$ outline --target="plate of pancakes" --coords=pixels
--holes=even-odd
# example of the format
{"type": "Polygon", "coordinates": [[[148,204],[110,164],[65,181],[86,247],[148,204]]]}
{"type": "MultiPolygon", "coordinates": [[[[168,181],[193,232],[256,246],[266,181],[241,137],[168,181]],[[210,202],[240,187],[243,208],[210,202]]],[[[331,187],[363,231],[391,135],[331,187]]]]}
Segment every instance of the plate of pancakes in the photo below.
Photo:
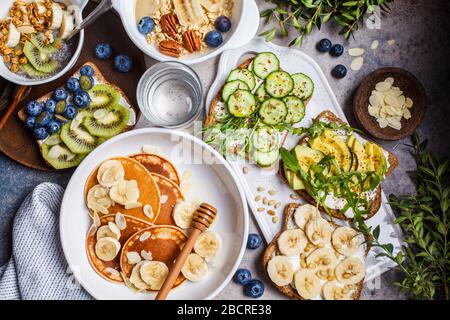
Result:
{"type": "Polygon", "coordinates": [[[217,215],[210,228],[199,237],[168,298],[196,300],[214,298],[229,282],[236,270],[244,254],[248,232],[248,211],[245,195],[234,172],[226,161],[212,148],[197,138],[183,132],[156,128],[150,128],[130,131],[108,140],[87,156],[74,173],[66,189],[61,207],[60,220],[60,234],[62,247],[70,269],[81,286],[96,299],[122,299],[145,300],[154,299],[163,282],[191,232],[191,218],[201,203],[208,203],[217,209],[217,215]]]}

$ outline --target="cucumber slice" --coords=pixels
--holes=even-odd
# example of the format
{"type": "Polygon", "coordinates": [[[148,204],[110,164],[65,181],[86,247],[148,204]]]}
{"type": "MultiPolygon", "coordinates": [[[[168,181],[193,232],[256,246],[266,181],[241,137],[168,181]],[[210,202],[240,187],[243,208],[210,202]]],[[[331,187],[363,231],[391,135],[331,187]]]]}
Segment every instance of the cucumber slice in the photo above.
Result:
{"type": "Polygon", "coordinates": [[[308,99],[312,96],[314,89],[314,84],[310,77],[302,73],[298,73],[291,76],[294,82],[294,86],[292,94],[303,100],[307,100],[308,99]]]}
{"type": "Polygon", "coordinates": [[[227,81],[228,82],[230,82],[236,80],[240,80],[246,83],[249,88],[250,91],[254,89],[256,85],[256,81],[255,77],[251,71],[247,69],[234,69],[229,75],[227,81]]]}
{"type": "Polygon", "coordinates": [[[274,129],[269,127],[264,126],[257,129],[253,134],[251,139],[252,145],[257,151],[264,152],[268,152],[272,151],[278,147],[279,139],[278,133],[274,129]]]}
{"type": "Polygon", "coordinates": [[[241,80],[234,80],[225,84],[223,89],[222,92],[222,98],[224,102],[227,102],[230,95],[236,91],[238,89],[250,90],[250,89],[246,83],[241,80]]]}
{"type": "Polygon", "coordinates": [[[294,81],[291,76],[287,72],[281,71],[275,71],[268,75],[266,79],[265,88],[269,95],[275,98],[282,98],[286,96],[293,90],[294,86],[294,81]]]}
{"type": "Polygon", "coordinates": [[[255,75],[262,79],[264,79],[271,73],[275,71],[278,71],[280,66],[280,62],[276,55],[270,52],[262,52],[264,53],[259,53],[255,58],[253,62],[253,71],[255,75]]]}
{"type": "Polygon", "coordinates": [[[276,125],[280,123],[285,119],[288,112],[286,105],[282,100],[272,98],[263,102],[259,110],[259,114],[261,119],[265,124],[272,125],[276,125]]]}
{"type": "Polygon", "coordinates": [[[294,124],[299,122],[304,118],[305,114],[305,107],[303,101],[299,98],[295,96],[288,96],[282,99],[285,102],[287,109],[288,112],[284,122],[291,124],[294,124]]]}
{"type": "Polygon", "coordinates": [[[253,151],[253,159],[259,166],[264,167],[269,167],[271,166],[278,160],[279,156],[279,149],[275,149],[275,150],[268,152],[253,151]]]}
{"type": "Polygon", "coordinates": [[[250,91],[241,89],[237,89],[233,94],[231,94],[227,102],[228,110],[233,116],[238,117],[247,117],[255,112],[257,106],[257,102],[255,97],[250,91]]]}
{"type": "Polygon", "coordinates": [[[271,98],[267,93],[265,89],[265,83],[262,83],[258,88],[256,91],[256,96],[259,102],[261,102],[261,103],[270,98],[271,98]]]}

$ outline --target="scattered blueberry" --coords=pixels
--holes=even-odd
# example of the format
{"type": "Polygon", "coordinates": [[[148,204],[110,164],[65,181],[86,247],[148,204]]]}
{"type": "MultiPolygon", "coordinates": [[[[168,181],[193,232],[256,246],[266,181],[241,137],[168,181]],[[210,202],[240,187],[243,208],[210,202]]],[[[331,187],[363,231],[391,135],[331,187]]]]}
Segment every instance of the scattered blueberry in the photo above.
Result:
{"type": "Polygon", "coordinates": [[[319,52],[329,52],[332,46],[332,44],[330,40],[325,38],[326,39],[323,39],[318,42],[316,47],[319,52]]]}
{"type": "Polygon", "coordinates": [[[41,126],[46,126],[52,119],[52,114],[46,111],[43,111],[36,119],[36,125],[41,126]]]}
{"type": "Polygon", "coordinates": [[[261,238],[258,234],[253,233],[248,235],[247,248],[250,249],[256,249],[260,247],[262,243],[262,239],[261,238]]]}
{"type": "MultiPolygon", "coordinates": [[[[58,114],[57,114],[55,115],[54,116],[55,120],[62,124],[64,124],[68,122],[69,120],[63,116],[58,114]]],[[[67,108],[66,111],[67,113],[67,108]]],[[[69,105],[68,107],[70,107],[69,105]]]]}
{"type": "Polygon", "coordinates": [[[60,114],[64,113],[64,112],[66,108],[67,104],[65,100],[61,100],[56,103],[55,112],[55,113],[60,114]]]}
{"type": "Polygon", "coordinates": [[[228,32],[231,28],[232,25],[230,20],[228,17],[224,16],[219,16],[215,21],[215,28],[221,32],[228,32]]]}
{"type": "Polygon", "coordinates": [[[94,75],[94,70],[90,65],[86,65],[81,68],[80,73],[81,75],[92,76],[94,75]]]}
{"type": "Polygon", "coordinates": [[[60,122],[53,120],[51,120],[46,126],[47,131],[51,134],[54,133],[58,132],[61,128],[61,126],[60,122]]]}
{"type": "Polygon", "coordinates": [[[72,105],[68,105],[65,110],[63,114],[64,117],[68,119],[74,119],[77,113],[77,109],[76,107],[72,105]]]}
{"type": "Polygon", "coordinates": [[[204,40],[206,44],[210,47],[215,48],[220,46],[223,42],[223,38],[220,32],[215,30],[214,30],[207,33],[204,40]]]}
{"type": "Polygon", "coordinates": [[[331,72],[332,76],[339,79],[345,77],[347,73],[347,68],[343,65],[339,64],[333,68],[331,72]]]}
{"type": "Polygon", "coordinates": [[[55,113],[56,105],[56,104],[55,100],[51,99],[50,99],[45,102],[45,108],[48,112],[53,113],[55,113]]]}
{"type": "Polygon", "coordinates": [[[112,46],[106,43],[100,43],[96,45],[95,50],[95,54],[98,59],[105,60],[109,59],[112,55],[112,46]]]}
{"type": "Polygon", "coordinates": [[[28,128],[33,129],[35,126],[36,122],[36,118],[33,116],[28,116],[26,120],[26,124],[28,128]]]}
{"type": "Polygon", "coordinates": [[[241,285],[246,285],[251,279],[251,273],[248,269],[242,268],[241,268],[237,270],[233,278],[234,282],[235,282],[241,285]]]}
{"type": "Polygon", "coordinates": [[[138,24],[138,28],[139,32],[145,35],[151,32],[153,29],[155,25],[153,19],[147,16],[141,19],[138,24]]]}
{"type": "Polygon", "coordinates": [[[80,89],[80,82],[77,78],[73,77],[71,78],[69,78],[66,84],[67,90],[73,93],[74,93],[80,89]]]}
{"type": "Polygon", "coordinates": [[[116,69],[120,72],[125,72],[123,73],[130,71],[133,65],[133,62],[130,56],[126,55],[119,55],[115,57],[114,61],[114,65],[116,69]]]}
{"type": "Polygon", "coordinates": [[[244,291],[247,296],[253,298],[258,298],[262,296],[264,292],[264,285],[262,281],[255,279],[253,279],[246,284],[244,288],[244,291]]]}
{"type": "Polygon", "coordinates": [[[62,100],[66,100],[68,96],[68,95],[67,91],[63,88],[57,88],[53,93],[53,99],[57,102],[62,100]]]}
{"type": "Polygon", "coordinates": [[[94,84],[94,80],[91,76],[83,75],[82,75],[79,80],[81,89],[86,91],[91,89],[92,88],[94,84]]]}
{"type": "Polygon", "coordinates": [[[333,56],[338,57],[342,55],[344,51],[344,47],[343,46],[339,44],[336,44],[331,47],[330,54],[333,56]]]}
{"type": "Polygon", "coordinates": [[[76,106],[82,108],[83,108],[87,107],[90,101],[90,98],[88,93],[84,91],[78,91],[73,97],[73,101],[76,106]]]}
{"type": "Polygon", "coordinates": [[[28,115],[36,117],[42,112],[44,107],[43,106],[42,104],[35,100],[31,100],[27,105],[26,108],[28,115]]]}
{"type": "Polygon", "coordinates": [[[47,138],[49,134],[47,130],[43,127],[38,127],[34,129],[33,132],[34,137],[38,140],[43,140],[47,138]]]}

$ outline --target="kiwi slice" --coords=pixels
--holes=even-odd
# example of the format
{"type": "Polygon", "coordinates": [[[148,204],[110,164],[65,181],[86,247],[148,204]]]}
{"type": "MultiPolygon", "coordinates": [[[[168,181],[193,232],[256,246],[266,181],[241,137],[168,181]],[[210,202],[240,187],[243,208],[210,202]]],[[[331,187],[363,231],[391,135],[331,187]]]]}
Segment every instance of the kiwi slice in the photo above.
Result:
{"type": "Polygon", "coordinates": [[[19,68],[29,76],[33,78],[46,76],[46,73],[41,72],[35,69],[31,64],[27,63],[28,64],[21,64],[20,63],[19,68]]]}
{"type": "Polygon", "coordinates": [[[33,67],[39,71],[47,74],[55,71],[58,69],[59,65],[57,61],[50,58],[49,55],[40,52],[38,48],[33,45],[30,41],[26,41],[24,46],[23,51],[26,57],[33,66],[33,67]]]}
{"type": "Polygon", "coordinates": [[[120,94],[116,90],[110,86],[105,84],[96,85],[88,92],[91,99],[89,106],[90,110],[101,109],[109,109],[118,103],[120,98],[120,94]]]}
{"type": "Polygon", "coordinates": [[[45,44],[46,36],[42,33],[32,34],[30,41],[41,53],[46,54],[51,54],[57,52],[61,47],[61,39],[59,38],[55,38],[53,42],[54,43],[45,44]]]}
{"type": "Polygon", "coordinates": [[[46,162],[56,169],[65,169],[73,167],[78,166],[81,162],[86,156],[86,154],[78,154],[71,152],[67,146],[62,143],[54,144],[52,143],[47,145],[47,141],[41,145],[41,149],[42,155],[46,162]]]}
{"type": "Polygon", "coordinates": [[[76,125],[71,121],[62,126],[61,133],[61,139],[73,153],[82,154],[89,153],[93,150],[105,140],[101,138],[93,136],[80,124],[76,125]]]}
{"type": "Polygon", "coordinates": [[[107,138],[112,137],[120,133],[127,127],[127,123],[129,118],[129,110],[119,104],[115,104],[112,108],[104,109],[99,108],[94,111],[90,111],[90,114],[83,119],[83,124],[90,134],[96,136],[107,138]]]}

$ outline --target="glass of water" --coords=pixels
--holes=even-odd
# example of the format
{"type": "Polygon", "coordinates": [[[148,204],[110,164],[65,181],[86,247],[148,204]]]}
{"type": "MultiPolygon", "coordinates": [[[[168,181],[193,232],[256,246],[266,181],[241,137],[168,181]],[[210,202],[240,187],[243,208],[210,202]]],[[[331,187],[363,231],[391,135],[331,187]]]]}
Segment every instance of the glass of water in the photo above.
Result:
{"type": "Polygon", "coordinates": [[[188,66],[179,62],[172,61],[157,63],[148,69],[140,79],[137,89],[137,100],[141,111],[148,120],[157,126],[168,128],[179,128],[187,126],[197,119],[201,112],[203,93],[202,84],[196,72],[188,66]]]}

